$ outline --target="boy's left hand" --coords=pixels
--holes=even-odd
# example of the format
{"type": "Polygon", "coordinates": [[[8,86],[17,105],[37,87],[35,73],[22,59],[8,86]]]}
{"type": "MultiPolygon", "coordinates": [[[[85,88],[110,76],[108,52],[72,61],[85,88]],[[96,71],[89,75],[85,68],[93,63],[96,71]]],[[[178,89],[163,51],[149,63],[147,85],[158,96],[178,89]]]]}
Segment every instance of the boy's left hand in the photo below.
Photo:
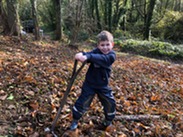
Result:
{"type": "Polygon", "coordinates": [[[81,53],[77,53],[75,56],[75,59],[79,61],[83,62],[87,60],[87,56],[86,55],[82,55],[84,54],[80,52],[81,53]]]}

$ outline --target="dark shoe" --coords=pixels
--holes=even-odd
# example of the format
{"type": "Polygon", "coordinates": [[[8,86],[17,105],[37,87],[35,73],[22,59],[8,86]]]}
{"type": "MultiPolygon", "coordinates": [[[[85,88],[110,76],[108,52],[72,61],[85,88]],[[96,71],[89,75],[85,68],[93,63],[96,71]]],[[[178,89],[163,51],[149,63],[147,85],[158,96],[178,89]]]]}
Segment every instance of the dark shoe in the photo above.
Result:
{"type": "Polygon", "coordinates": [[[96,129],[101,130],[106,130],[107,127],[112,126],[112,121],[105,120],[99,123],[97,123],[96,129]]]}
{"type": "Polygon", "coordinates": [[[112,125],[112,121],[105,120],[103,123],[104,128],[105,127],[109,127],[108,126],[112,125]]]}
{"type": "Polygon", "coordinates": [[[75,130],[78,126],[78,120],[73,120],[70,127],[70,130],[75,130]]]}

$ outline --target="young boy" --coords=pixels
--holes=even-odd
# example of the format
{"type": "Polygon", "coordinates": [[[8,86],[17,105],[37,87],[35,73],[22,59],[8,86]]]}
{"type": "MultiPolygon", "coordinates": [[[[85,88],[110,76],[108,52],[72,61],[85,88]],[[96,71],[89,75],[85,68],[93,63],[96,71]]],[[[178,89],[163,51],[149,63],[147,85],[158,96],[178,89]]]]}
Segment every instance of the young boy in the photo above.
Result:
{"type": "Polygon", "coordinates": [[[114,62],[116,58],[116,54],[115,53],[112,49],[114,44],[113,43],[113,37],[111,33],[107,31],[102,31],[102,32],[98,34],[98,43],[97,48],[90,52],[80,52],[75,55],[75,59],[82,62],[86,61],[91,64],[90,65],[88,70],[86,74],[85,80],[82,87],[82,91],[74,106],[72,111],[73,115],[73,120],[70,127],[70,130],[74,130],[76,129],[78,125],[78,121],[82,116],[88,109],[95,95],[96,93],[103,107],[105,116],[105,120],[103,124],[106,127],[112,124],[112,120],[114,119],[115,115],[115,109],[116,105],[114,97],[111,89],[108,85],[110,76],[111,68],[111,67],[114,62]]]}

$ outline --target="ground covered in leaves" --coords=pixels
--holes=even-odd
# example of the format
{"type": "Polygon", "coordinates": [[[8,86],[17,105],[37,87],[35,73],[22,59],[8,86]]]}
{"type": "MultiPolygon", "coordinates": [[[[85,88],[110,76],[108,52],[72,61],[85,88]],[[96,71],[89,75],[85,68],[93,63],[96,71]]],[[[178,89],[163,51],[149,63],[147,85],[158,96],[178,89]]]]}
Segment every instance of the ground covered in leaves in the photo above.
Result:
{"type": "MultiPolygon", "coordinates": [[[[77,78],[71,90],[66,104],[63,109],[59,119],[55,128],[55,133],[59,136],[102,137],[155,137],[183,137],[183,68],[182,64],[178,64],[132,55],[117,52],[117,61],[114,64],[110,83],[115,95],[117,106],[117,114],[116,118],[113,122],[113,126],[104,130],[98,128],[103,118],[103,111],[101,105],[96,97],[93,102],[89,111],[83,117],[80,121],[78,130],[72,132],[67,130],[71,122],[72,117],[71,113],[71,109],[80,92],[80,89],[88,66],[84,68],[77,78]]],[[[35,42],[29,39],[20,40],[15,37],[6,37],[0,36],[0,128],[0,136],[27,136],[31,137],[46,136],[48,137],[52,135],[44,131],[45,128],[50,126],[57,112],[59,106],[59,102],[65,92],[69,79],[71,75],[74,62],[74,54],[80,50],[88,50],[82,47],[78,49],[63,45],[58,42],[48,41],[35,42]]]]}

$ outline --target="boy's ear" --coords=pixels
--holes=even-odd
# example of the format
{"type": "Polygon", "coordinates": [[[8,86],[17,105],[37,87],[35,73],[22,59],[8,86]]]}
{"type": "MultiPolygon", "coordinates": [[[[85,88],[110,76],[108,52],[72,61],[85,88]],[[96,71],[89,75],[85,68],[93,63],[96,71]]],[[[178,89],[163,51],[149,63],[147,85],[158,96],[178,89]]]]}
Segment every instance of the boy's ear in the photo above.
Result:
{"type": "Polygon", "coordinates": [[[115,45],[113,41],[112,44],[113,47],[115,45]]]}

